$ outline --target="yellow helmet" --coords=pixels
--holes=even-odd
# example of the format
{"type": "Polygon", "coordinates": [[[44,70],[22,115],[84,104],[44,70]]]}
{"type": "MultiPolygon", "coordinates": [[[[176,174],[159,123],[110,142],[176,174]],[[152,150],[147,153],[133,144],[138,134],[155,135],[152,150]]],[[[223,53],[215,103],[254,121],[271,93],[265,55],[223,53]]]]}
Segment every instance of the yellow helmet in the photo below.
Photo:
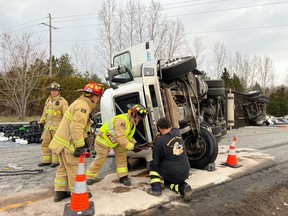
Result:
{"type": "Polygon", "coordinates": [[[148,111],[143,105],[139,104],[128,104],[127,106],[131,111],[131,112],[135,114],[141,119],[145,118],[145,117],[148,113],[148,111]]]}
{"type": "Polygon", "coordinates": [[[51,91],[53,90],[60,91],[61,89],[60,84],[56,83],[58,82],[53,81],[47,89],[51,91]]]}

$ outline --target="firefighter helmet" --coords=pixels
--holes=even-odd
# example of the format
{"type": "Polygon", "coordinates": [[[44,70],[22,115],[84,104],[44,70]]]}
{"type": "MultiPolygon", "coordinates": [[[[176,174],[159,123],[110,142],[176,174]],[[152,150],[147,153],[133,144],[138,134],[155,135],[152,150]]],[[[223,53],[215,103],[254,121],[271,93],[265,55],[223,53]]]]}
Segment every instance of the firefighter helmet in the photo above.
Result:
{"type": "Polygon", "coordinates": [[[141,119],[145,118],[145,117],[148,113],[148,111],[143,105],[139,104],[128,104],[127,106],[131,111],[131,112],[135,114],[141,119]]]}
{"type": "Polygon", "coordinates": [[[88,84],[83,87],[85,88],[77,90],[78,91],[79,91],[92,94],[99,96],[101,96],[102,95],[104,90],[103,89],[99,84],[92,82],[88,84]]]}
{"type": "Polygon", "coordinates": [[[60,91],[61,89],[60,84],[54,81],[53,81],[47,89],[51,91],[53,90],[60,91]]]}

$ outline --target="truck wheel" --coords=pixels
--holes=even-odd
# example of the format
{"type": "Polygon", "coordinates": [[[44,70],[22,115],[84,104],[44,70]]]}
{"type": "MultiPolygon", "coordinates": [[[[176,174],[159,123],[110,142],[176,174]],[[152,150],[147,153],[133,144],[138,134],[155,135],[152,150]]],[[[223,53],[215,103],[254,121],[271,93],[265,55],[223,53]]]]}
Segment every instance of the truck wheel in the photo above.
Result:
{"type": "Polygon", "coordinates": [[[179,77],[193,71],[197,67],[197,63],[195,57],[194,57],[188,56],[190,57],[186,57],[180,58],[172,62],[165,64],[161,67],[162,73],[162,80],[164,81],[168,81],[179,77]]]}
{"type": "Polygon", "coordinates": [[[223,79],[219,79],[217,80],[203,80],[207,83],[208,87],[209,88],[224,88],[225,86],[224,80],[223,79]]]}
{"type": "Polygon", "coordinates": [[[225,94],[225,89],[223,88],[208,88],[207,96],[224,96],[225,94]]]}
{"type": "Polygon", "coordinates": [[[186,137],[184,141],[187,151],[187,153],[191,168],[204,169],[209,163],[213,163],[216,159],[218,154],[218,145],[216,140],[212,133],[210,132],[206,129],[201,127],[200,130],[200,136],[198,139],[198,144],[195,140],[195,136],[194,135],[190,135],[186,137]]]}

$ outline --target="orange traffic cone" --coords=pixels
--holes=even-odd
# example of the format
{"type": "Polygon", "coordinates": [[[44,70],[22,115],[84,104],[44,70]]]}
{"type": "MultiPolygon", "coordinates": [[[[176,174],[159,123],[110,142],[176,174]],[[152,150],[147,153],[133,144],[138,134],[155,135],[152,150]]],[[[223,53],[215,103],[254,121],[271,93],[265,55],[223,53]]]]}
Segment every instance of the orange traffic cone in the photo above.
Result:
{"type": "Polygon", "coordinates": [[[86,182],[86,178],[84,166],[84,155],[81,155],[79,159],[79,163],[76,177],[74,185],[74,191],[73,191],[70,204],[69,203],[65,205],[64,212],[64,216],[80,216],[78,215],[87,216],[91,216],[95,214],[94,206],[94,202],[93,201],[89,201],[86,182]]]}
{"type": "Polygon", "coordinates": [[[222,164],[233,168],[237,168],[243,166],[238,164],[237,165],[236,149],[235,150],[236,137],[234,137],[233,141],[229,148],[228,155],[226,163],[224,163],[222,164]]]}

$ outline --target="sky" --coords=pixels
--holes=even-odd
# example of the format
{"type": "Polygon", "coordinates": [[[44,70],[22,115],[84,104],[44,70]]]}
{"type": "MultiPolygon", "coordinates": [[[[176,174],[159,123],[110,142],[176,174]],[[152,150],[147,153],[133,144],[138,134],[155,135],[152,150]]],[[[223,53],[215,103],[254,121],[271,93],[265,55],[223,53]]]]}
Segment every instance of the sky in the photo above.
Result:
{"type": "MultiPolygon", "coordinates": [[[[205,52],[211,53],[216,42],[223,42],[228,50],[233,54],[239,52],[243,55],[263,57],[267,56],[272,59],[276,75],[275,85],[288,84],[288,0],[181,0],[159,0],[163,7],[163,12],[167,17],[172,19],[177,17],[183,21],[185,28],[187,40],[192,42],[196,36],[201,37],[202,41],[205,45],[205,52]]],[[[97,25],[97,13],[101,6],[102,0],[8,0],[0,0],[0,32],[10,32],[17,35],[28,31],[32,32],[42,43],[48,54],[49,46],[49,29],[44,23],[48,24],[48,14],[51,14],[52,20],[52,26],[56,28],[52,32],[52,53],[57,57],[70,52],[72,47],[75,42],[84,47],[91,48],[93,45],[93,40],[96,36],[95,26],[97,25]]],[[[116,4],[125,2],[125,0],[115,0],[116,4]]],[[[143,0],[143,4],[149,0],[143,0]]]]}

